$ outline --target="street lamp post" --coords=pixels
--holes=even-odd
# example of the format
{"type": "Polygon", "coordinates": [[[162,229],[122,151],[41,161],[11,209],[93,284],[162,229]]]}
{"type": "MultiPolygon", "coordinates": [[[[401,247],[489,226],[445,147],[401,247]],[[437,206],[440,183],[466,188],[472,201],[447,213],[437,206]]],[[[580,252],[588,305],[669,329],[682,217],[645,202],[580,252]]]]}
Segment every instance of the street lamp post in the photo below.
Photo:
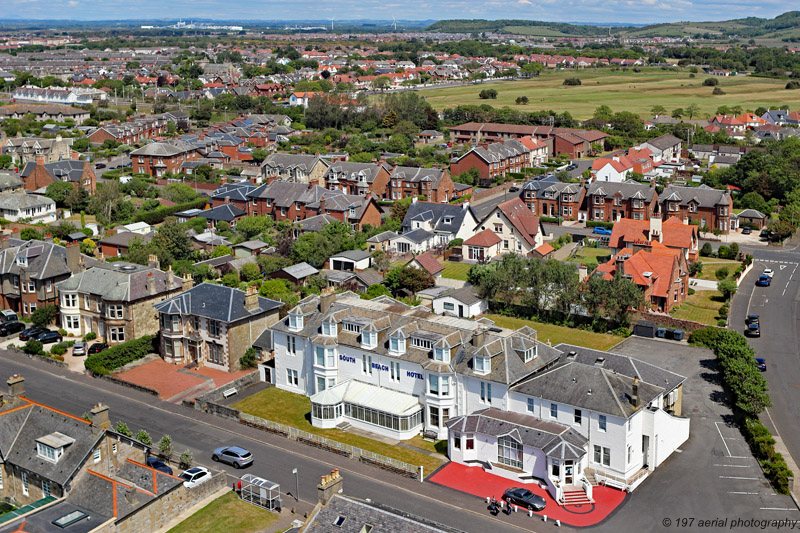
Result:
{"type": "Polygon", "coordinates": [[[292,472],[295,476],[296,480],[296,485],[295,498],[298,503],[299,501],[299,479],[298,470],[297,468],[293,468],[292,472]]]}

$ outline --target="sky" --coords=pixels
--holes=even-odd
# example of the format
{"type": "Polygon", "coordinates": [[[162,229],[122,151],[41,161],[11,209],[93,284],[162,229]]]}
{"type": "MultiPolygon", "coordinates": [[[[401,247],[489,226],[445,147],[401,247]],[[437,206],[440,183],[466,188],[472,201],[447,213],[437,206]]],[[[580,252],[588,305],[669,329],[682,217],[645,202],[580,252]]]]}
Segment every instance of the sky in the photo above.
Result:
{"type": "Polygon", "coordinates": [[[771,18],[791,9],[793,1],[781,0],[483,0],[293,0],[289,1],[259,0],[63,0],[2,0],[3,7],[0,18],[95,20],[195,18],[238,20],[255,20],[342,19],[351,20],[358,19],[389,20],[394,16],[399,20],[456,19],[484,18],[488,19],[507,18],[567,22],[622,22],[639,24],[684,21],[726,20],[751,16],[771,18]]]}

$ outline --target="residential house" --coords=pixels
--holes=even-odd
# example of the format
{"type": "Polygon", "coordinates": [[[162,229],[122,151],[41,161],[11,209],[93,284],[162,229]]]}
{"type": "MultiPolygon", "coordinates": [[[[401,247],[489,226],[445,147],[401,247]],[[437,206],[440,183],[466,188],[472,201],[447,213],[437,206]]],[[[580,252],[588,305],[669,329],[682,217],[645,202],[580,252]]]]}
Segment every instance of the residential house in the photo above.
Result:
{"type": "Polygon", "coordinates": [[[484,217],[474,230],[479,231],[491,230],[500,240],[499,253],[514,253],[525,256],[529,255],[533,250],[543,244],[546,232],[540,218],[532,213],[521,199],[517,197],[499,204],[484,217]]]}
{"type": "Polygon", "coordinates": [[[393,168],[384,199],[391,200],[398,200],[409,197],[425,197],[428,201],[445,203],[454,198],[454,185],[448,170],[432,168],[422,168],[397,166],[393,168]]]}
{"type": "Polygon", "coordinates": [[[654,216],[647,220],[636,220],[625,218],[619,220],[614,224],[609,242],[609,247],[615,254],[627,248],[635,250],[648,248],[653,242],[657,241],[671,249],[680,250],[686,260],[693,261],[697,258],[699,238],[698,227],[694,225],[686,224],[675,216],[663,222],[658,216],[654,216]]]}
{"type": "Polygon", "coordinates": [[[7,193],[22,192],[25,190],[22,182],[18,175],[10,172],[4,172],[0,171],[0,193],[7,193]]]}
{"type": "Polygon", "coordinates": [[[378,164],[368,163],[359,163],[344,161],[337,161],[332,163],[323,176],[325,187],[331,190],[340,190],[346,194],[366,196],[371,193],[380,197],[384,196],[391,172],[391,167],[385,163],[378,164]]]}
{"type": "Polygon", "coordinates": [[[612,279],[617,275],[621,275],[629,279],[642,290],[644,299],[648,306],[659,312],[668,313],[683,302],[687,296],[689,275],[687,259],[680,250],[665,246],[661,241],[653,240],[647,248],[636,251],[631,248],[625,248],[613,255],[607,263],[598,266],[594,275],[599,275],[608,280],[612,279]]]}
{"type": "Polygon", "coordinates": [[[160,320],[161,355],[167,362],[184,365],[191,363],[226,371],[240,370],[239,360],[265,329],[276,323],[282,303],[257,296],[257,287],[251,286],[245,291],[211,283],[203,283],[154,305],[160,320]]]}
{"type": "Polygon", "coordinates": [[[554,182],[543,183],[539,189],[523,189],[526,204],[533,213],[539,216],[556,217],[568,220],[580,220],[586,191],[585,184],[582,179],[581,184],[554,182]]]}
{"type": "Polygon", "coordinates": [[[289,106],[302,106],[303,108],[307,108],[310,100],[316,96],[321,97],[324,93],[317,91],[307,91],[303,92],[294,92],[290,95],[289,100],[289,106]]]}
{"type": "Polygon", "coordinates": [[[354,230],[362,230],[365,226],[378,227],[382,222],[382,214],[375,195],[371,194],[367,196],[345,194],[338,191],[323,191],[318,201],[311,201],[305,204],[303,218],[322,215],[328,215],[345,224],[354,230]]]}
{"type": "Polygon", "coordinates": [[[261,164],[262,176],[268,183],[276,180],[325,186],[324,176],[330,163],[317,155],[273,153],[261,164]]]}
{"type": "Polygon", "coordinates": [[[127,255],[129,251],[132,242],[137,242],[143,245],[147,244],[153,239],[155,232],[143,234],[137,232],[124,231],[116,233],[109,234],[98,242],[99,249],[103,256],[107,258],[114,257],[122,257],[127,255]]]}
{"type": "Polygon", "coordinates": [[[22,167],[29,162],[34,162],[39,158],[43,158],[44,162],[53,162],[72,158],[72,138],[62,138],[60,134],[53,138],[27,137],[16,136],[8,138],[3,146],[2,153],[12,157],[12,164],[22,167]]]}
{"type": "Polygon", "coordinates": [[[420,229],[433,233],[435,245],[446,245],[455,239],[466,239],[473,235],[475,226],[479,223],[468,201],[461,204],[452,204],[418,201],[415,197],[409,206],[402,223],[402,233],[406,234],[420,229]]]}
{"type": "Polygon", "coordinates": [[[444,269],[444,265],[438,261],[432,252],[429,250],[421,254],[414,256],[406,265],[406,267],[417,268],[427,271],[432,277],[435,280],[439,279],[444,269]]]}
{"type": "Polygon", "coordinates": [[[682,143],[680,139],[670,134],[666,134],[646,141],[635,148],[638,150],[649,149],[653,156],[654,161],[676,162],[680,160],[682,143]]]}
{"type": "Polygon", "coordinates": [[[657,212],[659,207],[658,194],[653,180],[650,185],[633,182],[617,183],[591,182],[585,194],[585,201],[586,221],[615,222],[623,218],[638,220],[649,220],[657,212]]]}
{"type": "Polygon", "coordinates": [[[101,263],[56,284],[59,294],[59,310],[61,318],[61,327],[71,335],[80,337],[92,332],[111,345],[158,333],[159,327],[157,318],[151,309],[153,304],[190,287],[192,282],[190,277],[183,280],[170,271],[165,272],[158,269],[158,262],[155,256],[150,256],[150,264],[146,266],[119,261],[110,263],[101,263]]]}
{"type": "Polygon", "coordinates": [[[353,293],[324,293],[306,298],[270,328],[275,358],[275,386],[310,397],[312,425],[328,429],[342,424],[397,440],[406,440],[422,433],[435,438],[447,438],[450,459],[459,463],[491,465],[492,472],[521,484],[543,482],[556,500],[564,503],[564,484],[591,491],[585,472],[588,467],[630,490],[683,444],[689,437],[689,420],[681,417],[682,385],[686,378],[630,357],[565,345],[552,347],[540,341],[534,329],[507,330],[485,320],[478,322],[452,316],[443,317],[386,297],[363,301],[353,293]],[[575,394],[575,383],[594,394],[575,394]]]}
{"type": "Polygon", "coordinates": [[[168,173],[177,174],[184,162],[197,160],[200,156],[198,148],[194,145],[183,141],[175,141],[173,142],[153,142],[131,152],[130,151],[133,173],[145,173],[152,177],[162,177],[168,173]]]}
{"type": "Polygon", "coordinates": [[[745,224],[752,226],[760,230],[765,228],[769,222],[769,217],[757,210],[753,209],[746,209],[736,214],[732,215],[732,218],[735,218],[737,227],[741,227],[745,224]]]}
{"type": "Polygon", "coordinates": [[[222,185],[211,194],[212,207],[217,207],[229,203],[238,207],[245,211],[249,210],[250,199],[247,195],[258,187],[248,182],[242,182],[240,183],[226,183],[222,185]]]}
{"type": "Polygon", "coordinates": [[[0,119],[22,119],[25,115],[32,114],[37,121],[42,121],[53,120],[60,123],[69,120],[73,120],[78,127],[86,120],[90,119],[90,112],[85,109],[59,105],[45,105],[26,103],[16,103],[0,107],[0,119]]]}
{"type": "Polygon", "coordinates": [[[11,193],[0,193],[0,217],[11,222],[28,222],[34,224],[41,223],[48,224],[56,221],[56,203],[50,198],[43,196],[18,192],[11,193]]]}
{"type": "Polygon", "coordinates": [[[787,110],[768,110],[760,117],[771,124],[782,126],[798,124],[798,120],[792,117],[792,113],[787,110]]]}
{"type": "Polygon", "coordinates": [[[730,219],[732,203],[729,190],[725,189],[720,190],[711,188],[705,185],[701,185],[697,187],[688,187],[669,185],[662,192],[660,196],[661,211],[664,218],[677,217],[685,223],[693,223],[698,224],[700,228],[707,227],[711,230],[718,230],[725,234],[729,233],[730,227],[730,219]]]}
{"type": "Polygon", "coordinates": [[[235,227],[236,223],[243,217],[248,214],[245,210],[233,204],[228,203],[204,210],[197,214],[197,218],[205,218],[210,228],[217,228],[220,222],[228,223],[228,227],[235,227]]]}
{"type": "Polygon", "coordinates": [[[480,185],[486,187],[491,186],[497,178],[505,178],[508,173],[521,173],[525,167],[530,166],[529,149],[520,141],[516,139],[508,139],[502,143],[498,142],[472,148],[463,155],[451,162],[450,167],[451,176],[467,172],[474,168],[478,169],[480,180],[480,185]]]}
{"type": "Polygon", "coordinates": [[[86,268],[94,266],[96,260],[80,254],[79,245],[63,247],[49,242],[34,240],[26,241],[6,238],[0,241],[0,302],[3,309],[9,309],[24,317],[28,317],[38,308],[45,305],[58,305],[56,283],[64,280],[86,268]]]}
{"type": "Polygon", "coordinates": [[[26,163],[20,174],[24,184],[24,188],[28,191],[44,191],[48,185],[57,181],[69,182],[76,188],[82,188],[90,194],[94,194],[96,187],[96,178],[93,167],[88,161],[74,160],[70,159],[48,163],[44,162],[42,157],[33,162],[26,163]]]}
{"type": "Polygon", "coordinates": [[[457,316],[460,318],[472,318],[488,311],[488,302],[486,298],[481,298],[476,292],[474,287],[469,285],[464,288],[454,289],[434,298],[432,304],[433,313],[446,315],[457,316]]]}
{"type": "Polygon", "coordinates": [[[320,276],[326,279],[329,288],[333,289],[353,291],[359,293],[365,293],[370,286],[383,283],[383,275],[372,268],[354,271],[342,270],[334,270],[324,269],[320,271],[320,276]]]}

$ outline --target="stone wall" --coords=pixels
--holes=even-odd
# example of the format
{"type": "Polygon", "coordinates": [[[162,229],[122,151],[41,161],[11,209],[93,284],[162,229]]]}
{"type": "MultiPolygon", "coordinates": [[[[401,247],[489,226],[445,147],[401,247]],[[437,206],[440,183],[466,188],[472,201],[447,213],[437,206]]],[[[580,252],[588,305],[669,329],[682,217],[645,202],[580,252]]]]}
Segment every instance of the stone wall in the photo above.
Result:
{"type": "Polygon", "coordinates": [[[687,320],[677,319],[667,315],[648,313],[642,313],[641,315],[643,319],[651,321],[662,327],[666,327],[670,329],[680,329],[689,332],[708,327],[707,325],[692,321],[687,320]]]}
{"type": "Polygon", "coordinates": [[[193,488],[189,489],[180,484],[159,496],[128,515],[117,519],[116,533],[138,533],[148,531],[157,531],[165,521],[165,517],[175,516],[188,510],[202,500],[227,487],[227,474],[221,472],[216,474],[208,481],[193,488]]]}
{"type": "Polygon", "coordinates": [[[233,381],[223,385],[211,391],[196,398],[194,404],[197,409],[205,410],[205,404],[212,402],[218,402],[224,399],[223,392],[231,388],[236,388],[239,393],[243,389],[253,384],[260,382],[259,370],[253,370],[252,372],[233,381]]]}

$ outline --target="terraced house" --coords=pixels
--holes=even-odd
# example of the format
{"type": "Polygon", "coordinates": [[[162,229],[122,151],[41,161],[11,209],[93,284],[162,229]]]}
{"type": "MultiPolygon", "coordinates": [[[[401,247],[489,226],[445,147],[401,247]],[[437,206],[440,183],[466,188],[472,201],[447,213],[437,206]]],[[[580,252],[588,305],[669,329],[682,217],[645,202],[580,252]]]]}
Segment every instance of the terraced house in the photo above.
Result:
{"type": "Polygon", "coordinates": [[[560,217],[566,220],[581,220],[583,203],[586,192],[585,182],[581,180],[580,184],[555,182],[544,184],[539,188],[524,188],[525,203],[536,216],[560,217]]]}
{"type": "Polygon", "coordinates": [[[480,186],[491,186],[496,177],[504,177],[509,173],[520,173],[525,168],[531,166],[529,157],[530,151],[520,140],[510,139],[504,141],[475,147],[457,159],[450,163],[450,175],[457,175],[475,168],[480,172],[480,186]]]}
{"type": "Polygon", "coordinates": [[[446,203],[454,197],[454,185],[448,170],[439,169],[396,166],[392,171],[388,186],[383,197],[388,200],[398,200],[409,197],[424,197],[429,201],[446,203]]]}
{"type": "Polygon", "coordinates": [[[240,370],[239,360],[246,350],[253,345],[262,332],[276,322],[282,302],[259,297],[255,286],[250,286],[247,292],[215,284],[203,283],[154,305],[159,317],[161,342],[160,355],[168,362],[182,365],[193,363],[226,371],[240,370]]]}
{"type": "Polygon", "coordinates": [[[631,491],[689,437],[689,420],[680,416],[683,377],[629,357],[565,345],[553,347],[539,341],[536,330],[526,327],[516,330],[497,327],[489,320],[473,321],[457,317],[436,315],[421,307],[410,307],[386,296],[367,301],[350,292],[336,294],[326,291],[303,300],[271,328],[275,359],[275,383],[278,388],[310,396],[312,425],[329,429],[343,424],[402,441],[423,433],[435,438],[448,438],[448,454],[453,461],[475,465],[521,484],[542,482],[560,503],[568,489],[584,491],[589,499],[592,483],[602,480],[631,491]]]}
{"type": "Polygon", "coordinates": [[[22,166],[29,162],[34,162],[39,158],[43,158],[45,162],[49,162],[67,159],[71,159],[73,138],[62,138],[59,134],[55,138],[23,137],[9,137],[3,146],[3,154],[11,155],[13,164],[22,166]]]}
{"type": "Polygon", "coordinates": [[[666,219],[670,217],[676,217],[686,224],[691,223],[699,224],[699,227],[707,227],[712,231],[718,230],[727,235],[731,228],[731,213],[732,201],[728,190],[713,189],[705,185],[697,187],[685,187],[669,185],[661,192],[660,199],[662,216],[666,219]]]}
{"type": "Polygon", "coordinates": [[[197,160],[200,155],[198,149],[195,145],[182,141],[173,142],[158,142],[150,143],[130,153],[133,173],[145,173],[152,177],[161,177],[168,173],[178,173],[184,162],[197,160]]]}
{"type": "Polygon", "coordinates": [[[276,180],[325,186],[323,177],[329,166],[329,162],[316,155],[273,153],[261,165],[262,176],[267,183],[276,180]]]}
{"type": "Polygon", "coordinates": [[[59,294],[59,308],[62,328],[72,335],[81,336],[93,332],[110,344],[116,344],[148,335],[156,334],[159,330],[158,321],[152,309],[153,304],[192,286],[191,278],[182,279],[172,273],[158,270],[155,256],[150,256],[151,266],[147,266],[123,262],[101,263],[56,284],[59,294]]]}
{"type": "Polygon", "coordinates": [[[585,219],[591,221],[616,222],[622,218],[637,220],[648,220],[658,212],[658,196],[655,186],[655,180],[650,185],[628,182],[623,183],[605,182],[594,182],[590,184],[585,196],[585,219]]]}
{"type": "Polygon", "coordinates": [[[385,163],[377,164],[339,161],[331,164],[324,175],[324,186],[331,190],[338,190],[348,194],[365,196],[371,192],[382,198],[390,177],[391,168],[385,163]]]}

